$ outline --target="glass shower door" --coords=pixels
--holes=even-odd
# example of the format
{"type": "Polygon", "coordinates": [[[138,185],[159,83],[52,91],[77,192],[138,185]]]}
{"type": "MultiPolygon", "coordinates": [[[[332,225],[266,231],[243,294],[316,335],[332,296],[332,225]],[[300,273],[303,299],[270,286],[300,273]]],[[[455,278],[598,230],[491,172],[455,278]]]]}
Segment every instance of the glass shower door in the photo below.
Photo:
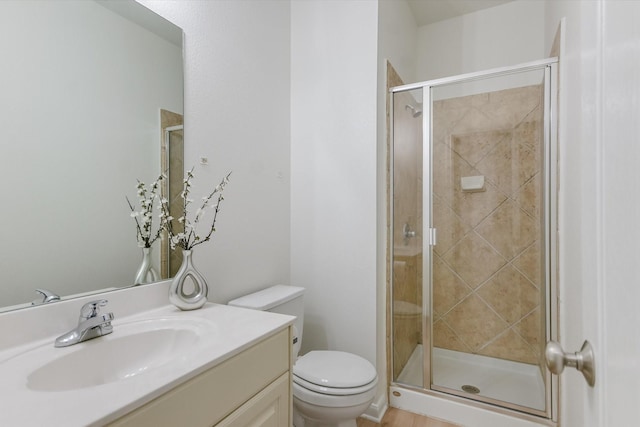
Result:
{"type": "Polygon", "coordinates": [[[432,172],[431,211],[432,227],[437,230],[436,244],[432,246],[431,277],[433,304],[431,383],[433,389],[544,411],[546,406],[543,361],[543,346],[545,342],[545,279],[543,262],[545,258],[544,171],[544,69],[470,82],[460,82],[431,88],[431,122],[432,172]]]}
{"type": "Polygon", "coordinates": [[[423,313],[423,288],[422,259],[423,253],[422,230],[423,226],[422,209],[422,150],[423,144],[422,89],[400,93],[394,96],[393,130],[394,134],[393,159],[394,163],[392,179],[393,183],[393,257],[392,261],[393,289],[393,334],[394,340],[393,375],[395,380],[418,387],[423,387],[424,372],[423,313]]]}

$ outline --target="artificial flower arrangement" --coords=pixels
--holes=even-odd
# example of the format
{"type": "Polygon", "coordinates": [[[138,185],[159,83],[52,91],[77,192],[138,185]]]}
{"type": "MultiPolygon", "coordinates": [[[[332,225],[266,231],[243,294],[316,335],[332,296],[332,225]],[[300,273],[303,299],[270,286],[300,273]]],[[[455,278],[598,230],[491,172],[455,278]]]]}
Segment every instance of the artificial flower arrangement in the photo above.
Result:
{"type": "Polygon", "coordinates": [[[180,216],[176,220],[183,225],[183,231],[174,230],[173,221],[174,217],[171,214],[169,207],[169,201],[165,198],[161,199],[160,207],[161,212],[160,215],[161,227],[167,231],[171,249],[178,247],[184,250],[190,250],[194,247],[205,242],[209,241],[212,235],[215,231],[215,226],[221,203],[224,200],[223,191],[229,180],[231,173],[227,174],[208,196],[202,197],[202,203],[191,218],[188,211],[189,206],[195,201],[189,197],[191,190],[191,182],[194,177],[193,168],[187,172],[186,177],[183,182],[183,190],[180,195],[183,201],[180,216]],[[204,237],[198,234],[197,227],[205,215],[207,206],[214,210],[212,221],[207,233],[204,237]],[[213,200],[217,201],[209,206],[209,203],[213,200]],[[217,198],[213,197],[217,194],[217,198]]]}
{"type": "Polygon", "coordinates": [[[172,222],[174,218],[170,211],[168,199],[159,196],[159,191],[162,180],[166,179],[166,174],[161,174],[149,187],[139,179],[136,187],[140,206],[140,211],[126,198],[131,211],[130,216],[136,221],[136,234],[139,248],[149,248],[159,238],[163,230],[167,230],[171,249],[178,247],[184,250],[190,250],[195,246],[210,240],[212,235],[215,231],[215,226],[221,203],[224,199],[223,190],[228,183],[231,173],[227,174],[208,196],[202,197],[203,202],[196,212],[193,218],[189,218],[188,207],[195,201],[189,197],[194,176],[193,168],[187,172],[183,185],[183,190],[180,195],[183,200],[181,214],[177,221],[185,226],[183,231],[175,231],[172,222]],[[204,216],[207,207],[214,209],[213,220],[204,239],[197,233],[196,228],[204,216]],[[154,231],[153,226],[153,208],[157,198],[159,201],[159,225],[154,231]],[[216,204],[208,205],[217,193],[216,204]]]}
{"type": "Polygon", "coordinates": [[[158,193],[160,188],[161,181],[167,177],[163,173],[152,183],[149,189],[144,182],[138,180],[137,189],[137,194],[141,210],[137,210],[127,196],[126,199],[131,211],[130,216],[136,221],[136,233],[138,246],[142,248],[150,248],[153,243],[159,238],[164,228],[161,220],[157,228],[153,231],[153,209],[155,202],[159,197],[158,193]]]}

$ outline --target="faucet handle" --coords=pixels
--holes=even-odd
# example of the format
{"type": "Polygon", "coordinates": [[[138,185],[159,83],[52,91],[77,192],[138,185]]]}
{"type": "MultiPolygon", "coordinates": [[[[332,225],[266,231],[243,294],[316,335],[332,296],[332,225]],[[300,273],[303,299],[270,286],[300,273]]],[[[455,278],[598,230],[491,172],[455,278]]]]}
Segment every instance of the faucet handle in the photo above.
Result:
{"type": "Polygon", "coordinates": [[[35,289],[35,293],[36,292],[42,295],[41,299],[39,298],[31,302],[31,305],[37,305],[58,301],[60,301],[60,297],[58,295],[51,291],[47,289],[35,289]]]}
{"type": "Polygon", "coordinates": [[[105,299],[98,300],[92,301],[83,305],[80,312],[80,316],[79,320],[82,321],[95,317],[100,313],[100,307],[106,306],[109,301],[105,299]]]}

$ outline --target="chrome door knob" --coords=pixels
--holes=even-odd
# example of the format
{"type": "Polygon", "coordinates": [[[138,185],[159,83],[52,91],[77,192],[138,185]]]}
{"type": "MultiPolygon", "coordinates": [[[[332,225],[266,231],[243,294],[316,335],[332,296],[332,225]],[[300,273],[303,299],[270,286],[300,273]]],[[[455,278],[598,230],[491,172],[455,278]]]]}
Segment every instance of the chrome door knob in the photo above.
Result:
{"type": "Polygon", "coordinates": [[[553,341],[549,341],[546,346],[545,351],[545,358],[548,369],[554,374],[558,375],[562,373],[565,366],[573,367],[582,372],[589,386],[593,387],[595,383],[595,372],[594,353],[591,344],[587,341],[584,342],[580,351],[573,353],[568,353],[564,351],[559,343],[553,341]]]}

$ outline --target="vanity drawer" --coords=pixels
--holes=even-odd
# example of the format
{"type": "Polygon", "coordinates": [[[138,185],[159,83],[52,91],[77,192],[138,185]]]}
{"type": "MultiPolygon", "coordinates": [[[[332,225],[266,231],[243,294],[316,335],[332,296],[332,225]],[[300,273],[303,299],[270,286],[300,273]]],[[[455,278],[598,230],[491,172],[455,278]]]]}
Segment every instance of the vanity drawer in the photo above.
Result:
{"type": "Polygon", "coordinates": [[[219,422],[289,370],[291,348],[288,328],[287,328],[215,367],[181,385],[112,423],[112,426],[150,427],[169,426],[209,427],[219,422]]]}

